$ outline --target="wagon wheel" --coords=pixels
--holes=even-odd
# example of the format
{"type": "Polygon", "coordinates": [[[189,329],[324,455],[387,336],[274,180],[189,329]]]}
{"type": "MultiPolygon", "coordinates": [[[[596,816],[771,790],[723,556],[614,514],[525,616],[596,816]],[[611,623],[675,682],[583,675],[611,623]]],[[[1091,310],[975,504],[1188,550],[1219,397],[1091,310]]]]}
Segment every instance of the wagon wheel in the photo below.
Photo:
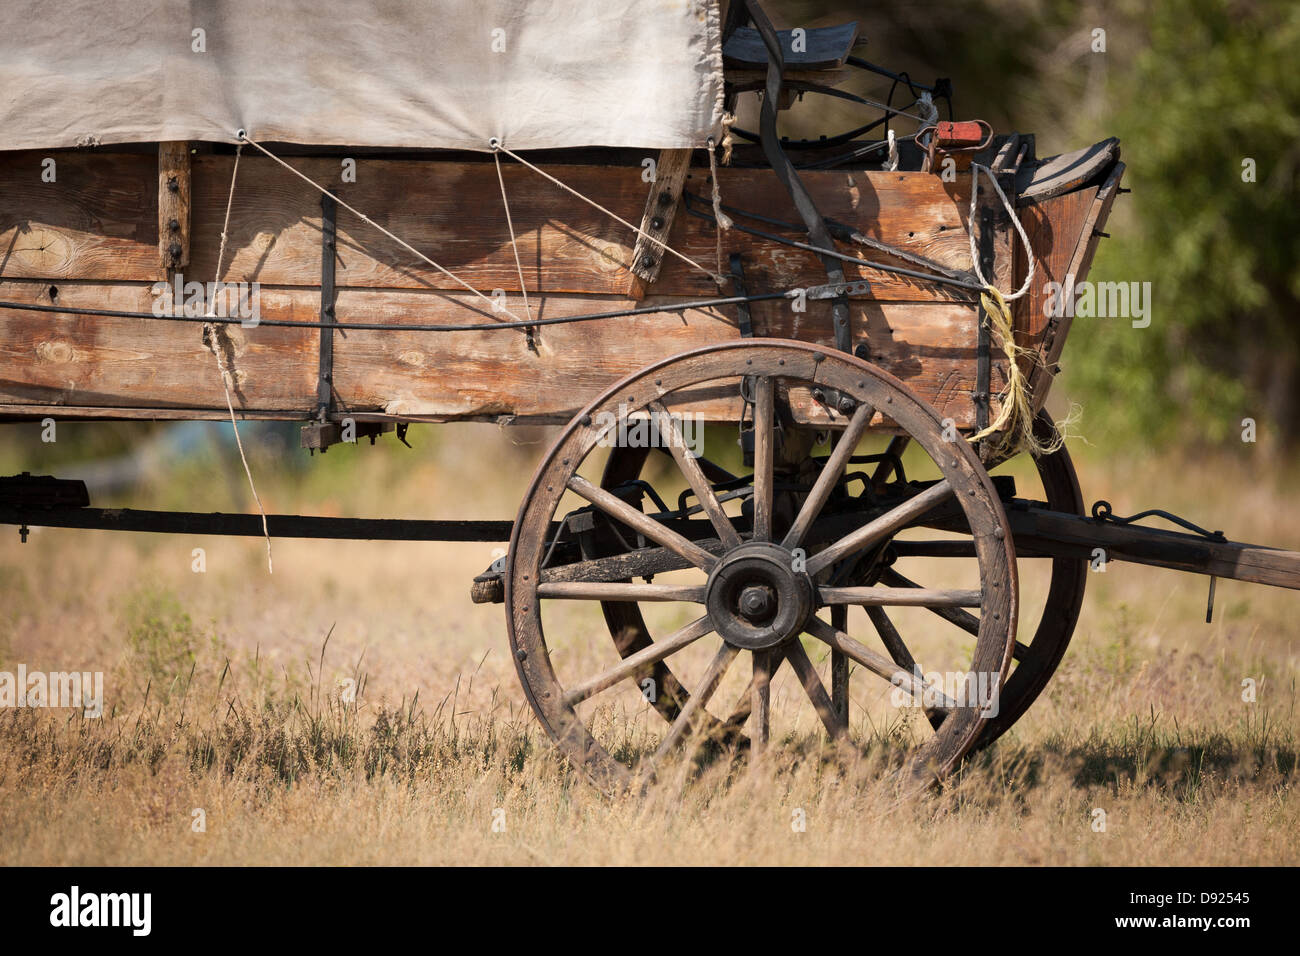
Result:
{"type": "MultiPolygon", "coordinates": [[[[843,630],[841,606],[893,604],[979,607],[980,624],[964,670],[999,684],[1010,663],[1017,604],[1015,564],[1006,519],[992,483],[966,443],[945,441],[939,417],[892,376],[848,356],[789,341],[754,340],[695,351],[663,361],[615,386],[569,423],[537,471],[516,521],[507,565],[505,598],[511,647],[522,683],[539,720],[564,753],[607,790],[621,789],[633,779],[632,770],[652,772],[674,753],[690,753],[700,734],[717,725],[708,705],[739,655],[750,657],[750,668],[737,670],[751,701],[747,723],[757,745],[770,733],[768,678],[787,660],[828,732],[842,738],[852,721],[833,704],[804,644],[854,660],[867,677],[888,690],[891,683],[931,702],[936,728],[904,752],[899,771],[907,785],[925,785],[946,774],[974,742],[982,722],[979,700],[949,697],[843,630]],[[708,523],[647,515],[579,473],[595,449],[614,432],[611,423],[734,395],[744,381],[754,405],[754,469],[748,515],[727,515],[674,425],[659,422],[684,477],[698,496],[708,523]],[[830,586],[830,574],[880,549],[897,530],[936,512],[959,514],[970,529],[978,562],[978,588],[947,592],[830,586]],[[943,477],[930,485],[895,486],[893,498],[872,500],[870,512],[821,516],[858,439],[864,434],[876,408],[881,410],[931,456],[943,477]],[[589,503],[623,529],[628,554],[639,560],[656,546],[682,569],[674,582],[630,583],[625,569],[603,578],[564,579],[564,567],[546,567],[551,523],[571,508],[589,503]],[[813,386],[837,392],[853,404],[843,438],[801,502],[784,509],[774,492],[777,431],[792,432],[782,414],[786,399],[803,402],[813,386]],[[636,689],[660,661],[680,661],[705,646],[694,676],[684,669],[671,704],[655,709],[672,721],[662,731],[637,740],[603,714],[595,698],[618,687],[636,689]],[[600,622],[567,622],[562,607],[615,601],[686,605],[678,628],[624,656],[613,654],[600,622]],[[832,624],[816,615],[829,607],[832,624]]],[[[831,689],[840,700],[842,682],[837,672],[831,689]]]]}
{"type": "MultiPolygon", "coordinates": [[[[994,742],[1018,720],[1044,689],[1060,662],[1070,642],[1080,614],[1089,570],[1088,560],[1080,558],[1053,557],[1050,561],[1050,579],[1038,625],[1028,643],[1016,643],[1013,668],[1003,688],[1000,711],[996,717],[986,721],[973,749],[983,748],[994,742]]],[[[1047,507],[1054,511],[1085,516],[1085,506],[1077,475],[1069,454],[1063,445],[1057,451],[1034,459],[1047,507]]],[[[1055,426],[1046,411],[1041,411],[1035,421],[1035,433],[1044,442],[1055,434],[1055,426]]]]}
{"type": "MultiPolygon", "coordinates": [[[[1067,649],[1080,614],[1088,571],[1087,559],[1054,557],[1050,561],[1050,578],[1033,633],[1027,642],[1016,642],[1011,672],[1001,691],[999,713],[985,722],[972,751],[991,745],[1022,716],[1046,686],[1067,649]]],[[[1048,510],[1085,516],[1085,505],[1075,469],[1064,445],[1056,452],[1033,459],[1048,510]]],[[[653,643],[653,637],[637,602],[607,601],[601,604],[609,632],[621,656],[628,657],[653,643]]],[[[604,469],[600,486],[609,490],[639,480],[651,450],[644,447],[614,446],[604,469]]],[[[687,695],[666,661],[657,664],[656,682],[663,690],[653,704],[668,721],[674,720],[687,695]]],[[[715,721],[710,730],[725,741],[740,738],[739,727],[749,713],[749,702],[744,700],[725,721],[715,721]]],[[[978,619],[960,609],[941,609],[950,621],[971,634],[978,633],[978,619]]],[[[875,575],[874,581],[897,586],[915,586],[916,582],[892,568],[875,575]]],[[[1038,439],[1047,442],[1056,430],[1051,418],[1043,409],[1034,423],[1038,439]]],[[[1022,572],[1019,614],[1022,629],[1035,606],[1026,599],[1022,572]]],[[[732,476],[704,461],[706,475],[726,479],[732,476]]],[[[892,452],[899,455],[905,439],[894,439],[892,452]]],[[[1019,488],[1018,497],[1026,497],[1026,489],[1019,488]]],[[[877,610],[876,616],[888,618],[885,611],[877,610]]],[[[1035,562],[1039,559],[1022,557],[1022,561],[1035,562]]]]}
{"type": "MultiPolygon", "coordinates": [[[[1020,624],[1031,622],[1041,594],[1041,607],[1032,636],[1015,644],[1011,671],[1001,692],[997,715],[986,720],[972,751],[992,744],[1021,717],[1045,687],[1066,652],[1080,613],[1088,571],[1087,559],[1056,557],[1050,559],[1050,576],[1045,588],[1027,586],[1025,568],[1042,560],[1033,556],[1020,555],[1020,624]]],[[[1085,506],[1075,469],[1064,445],[1056,452],[1033,459],[1045,503],[1050,510],[1084,516],[1085,506]]],[[[931,583],[911,570],[905,558],[880,571],[881,583],[898,587],[916,587],[931,583]]],[[[978,632],[979,620],[963,609],[940,608],[934,612],[971,636],[978,632]]],[[[1049,441],[1056,429],[1047,411],[1040,411],[1035,421],[1035,435],[1042,441],[1049,441]]],[[[895,551],[903,551],[909,545],[901,541],[894,543],[895,551]]],[[[1019,498],[1033,497],[1020,487],[1016,492],[1019,498]]],[[[882,609],[875,614],[887,616],[882,609]]]]}

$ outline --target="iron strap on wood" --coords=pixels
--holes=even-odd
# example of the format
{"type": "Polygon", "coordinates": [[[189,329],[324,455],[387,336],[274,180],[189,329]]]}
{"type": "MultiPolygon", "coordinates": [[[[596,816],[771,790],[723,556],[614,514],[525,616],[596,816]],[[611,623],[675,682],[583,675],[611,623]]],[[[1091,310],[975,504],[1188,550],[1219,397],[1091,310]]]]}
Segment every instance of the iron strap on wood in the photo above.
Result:
{"type": "Polygon", "coordinates": [[[319,351],[318,398],[316,418],[321,422],[327,421],[333,405],[333,387],[332,383],[334,330],[330,327],[335,323],[335,278],[337,255],[336,228],[337,204],[332,196],[326,194],[321,197],[322,221],[320,316],[321,329],[319,351]]]}
{"type": "Polygon", "coordinates": [[[742,258],[739,253],[732,253],[729,258],[730,270],[735,296],[743,300],[737,303],[738,317],[738,329],[742,337],[749,338],[753,337],[752,319],[747,298],[747,292],[742,258]]]}
{"type": "MultiPolygon", "coordinates": [[[[990,319],[984,307],[982,296],[977,305],[977,344],[976,389],[972,396],[975,408],[975,429],[978,434],[988,427],[990,420],[991,398],[991,340],[990,319]]],[[[981,272],[989,277],[994,274],[993,217],[991,208],[983,207],[980,211],[980,246],[981,272]]]]}

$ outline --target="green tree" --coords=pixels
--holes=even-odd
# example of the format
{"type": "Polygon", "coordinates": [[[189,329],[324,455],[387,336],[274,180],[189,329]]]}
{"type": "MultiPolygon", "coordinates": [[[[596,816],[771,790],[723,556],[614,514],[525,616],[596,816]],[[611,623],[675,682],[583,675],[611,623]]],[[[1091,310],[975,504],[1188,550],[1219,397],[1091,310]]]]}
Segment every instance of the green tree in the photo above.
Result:
{"type": "Polygon", "coordinates": [[[1300,237],[1297,227],[1297,172],[1300,165],[1300,79],[1295,58],[1300,46],[1300,5],[1284,1],[1191,0],[1151,6],[1139,16],[1146,42],[1131,71],[1111,78],[1115,130],[1123,139],[1134,216],[1102,256],[1093,272],[1153,283],[1154,319],[1148,330],[1076,326],[1071,348],[1088,352],[1071,383],[1086,394],[1114,396],[1131,404],[1132,421],[1152,436],[1236,440],[1244,417],[1257,419],[1262,443],[1293,448],[1300,440],[1300,237]]]}

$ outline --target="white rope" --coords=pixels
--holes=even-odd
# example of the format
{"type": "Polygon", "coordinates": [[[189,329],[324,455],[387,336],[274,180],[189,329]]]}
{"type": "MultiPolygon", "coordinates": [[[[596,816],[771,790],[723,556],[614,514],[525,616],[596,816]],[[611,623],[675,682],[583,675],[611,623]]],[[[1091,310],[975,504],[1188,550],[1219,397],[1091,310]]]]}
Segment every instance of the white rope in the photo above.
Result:
{"type": "MultiPolygon", "coordinates": [[[[250,488],[260,513],[267,550],[268,573],[273,575],[272,548],[265,511],[256,488],[241,440],[230,393],[232,379],[222,359],[217,326],[213,323],[204,323],[203,328],[210,347],[217,362],[237,446],[250,488]]],[[[206,314],[207,318],[215,318],[216,296],[222,285],[222,268],[227,245],[229,225],[239,162],[242,151],[242,142],[237,148],[217,259],[213,297],[206,314]]],[[[229,302],[228,296],[223,296],[223,300],[229,302]]]]}
{"type": "Polygon", "coordinates": [[[1035,260],[1028,237],[1020,220],[993,173],[989,168],[972,162],[972,188],[969,217],[969,227],[970,251],[974,274],[981,284],[990,288],[996,288],[982,273],[977,249],[976,228],[976,211],[979,175],[981,171],[988,177],[997,195],[1001,201],[1021,239],[1027,259],[1028,271],[1023,284],[1015,293],[1003,295],[1005,301],[1013,301],[1022,297],[1029,291],[1035,274],[1035,260]]]}
{"type": "Polygon", "coordinates": [[[900,156],[897,144],[897,139],[894,130],[891,128],[887,130],[888,156],[886,167],[888,171],[895,171],[899,168],[900,156]]]}
{"type": "Polygon", "coordinates": [[[489,146],[494,152],[499,150],[554,184],[648,240],[693,268],[697,269],[715,281],[720,287],[724,285],[724,279],[720,274],[712,272],[704,266],[673,249],[664,242],[658,239],[541,169],[505,147],[496,137],[489,141],[489,146]]]}
{"type": "MultiPolygon", "coordinates": [[[[514,257],[526,314],[529,321],[533,318],[529,304],[524,276],[505,186],[498,155],[493,154],[499,184],[514,257]]],[[[535,348],[534,341],[534,329],[530,328],[525,330],[529,346],[535,348]]]]}
{"type": "Polygon", "coordinates": [[[722,274],[722,231],[732,229],[733,221],[724,211],[722,207],[718,174],[718,167],[713,138],[709,137],[707,144],[707,150],[709,161],[712,186],[712,202],[715,221],[716,253],[716,266],[718,274],[722,274]]]}
{"type": "Polygon", "coordinates": [[[486,302],[491,307],[493,312],[503,312],[515,321],[522,321],[517,315],[500,305],[417,249],[302,173],[297,169],[272,153],[260,144],[248,138],[245,131],[241,129],[237,133],[238,138],[252,146],[323,194],[330,197],[341,206],[416,256],[421,260],[486,302]]]}

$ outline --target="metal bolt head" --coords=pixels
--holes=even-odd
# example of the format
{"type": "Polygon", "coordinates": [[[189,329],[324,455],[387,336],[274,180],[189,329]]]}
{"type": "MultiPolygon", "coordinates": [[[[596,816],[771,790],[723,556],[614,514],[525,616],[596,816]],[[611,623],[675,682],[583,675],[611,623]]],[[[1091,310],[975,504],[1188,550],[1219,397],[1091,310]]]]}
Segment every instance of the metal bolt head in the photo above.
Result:
{"type": "Polygon", "coordinates": [[[744,588],[739,599],[739,608],[742,615],[751,621],[759,621],[771,616],[773,611],[773,595],[771,589],[765,586],[752,586],[744,588]]]}
{"type": "Polygon", "coordinates": [[[850,397],[846,395],[841,395],[838,404],[838,410],[843,414],[850,414],[856,409],[856,402],[850,397]]]}
{"type": "Polygon", "coordinates": [[[653,256],[649,255],[644,255],[641,260],[641,266],[646,269],[650,269],[654,267],[655,263],[653,256]]]}

